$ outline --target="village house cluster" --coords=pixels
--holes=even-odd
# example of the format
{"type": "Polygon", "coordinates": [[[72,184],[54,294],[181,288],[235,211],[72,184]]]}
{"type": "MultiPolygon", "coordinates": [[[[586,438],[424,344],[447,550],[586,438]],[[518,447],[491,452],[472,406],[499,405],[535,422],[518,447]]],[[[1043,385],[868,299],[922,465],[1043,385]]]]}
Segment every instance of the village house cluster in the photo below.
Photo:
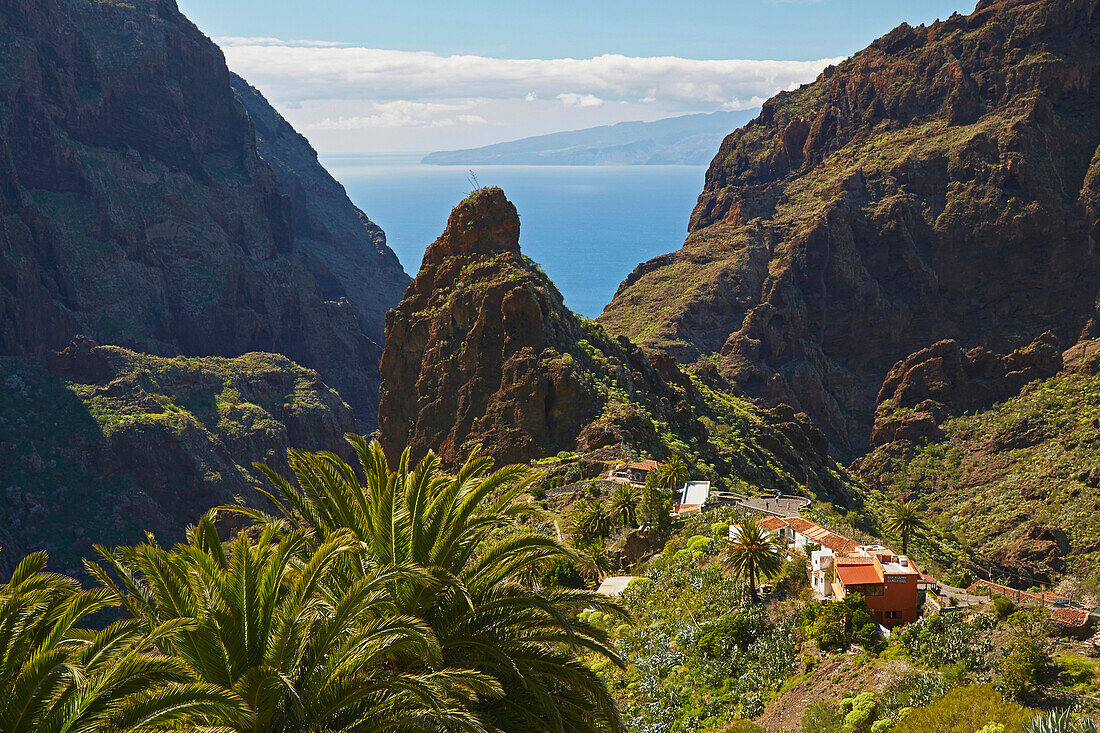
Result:
{"type": "Polygon", "coordinates": [[[890,627],[912,622],[920,617],[923,594],[928,591],[936,592],[938,585],[933,577],[922,573],[911,559],[881,545],[860,545],[855,541],[807,519],[796,517],[769,517],[761,521],[761,527],[792,549],[799,549],[809,557],[811,586],[815,597],[822,601],[841,601],[851,593],[863,595],[868,611],[881,626],[890,627]]]}

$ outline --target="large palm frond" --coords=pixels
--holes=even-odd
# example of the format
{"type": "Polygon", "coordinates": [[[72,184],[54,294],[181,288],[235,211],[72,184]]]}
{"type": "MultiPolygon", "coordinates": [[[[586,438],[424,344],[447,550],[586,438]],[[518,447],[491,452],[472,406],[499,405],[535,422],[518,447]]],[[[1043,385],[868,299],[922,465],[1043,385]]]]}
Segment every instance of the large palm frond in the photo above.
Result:
{"type": "Polygon", "coordinates": [[[378,443],[348,436],[358,458],[358,471],[332,453],[291,452],[290,464],[297,480],[293,483],[264,468],[283,516],[270,516],[254,510],[237,510],[266,525],[310,529],[314,544],[341,532],[351,532],[361,542],[355,563],[344,567],[350,573],[366,574],[385,565],[422,568],[432,582],[416,578],[401,579],[388,585],[389,598],[399,614],[423,620],[438,640],[442,657],[439,669],[473,669],[492,678],[504,694],[478,696],[473,709],[487,725],[503,730],[574,731],[621,731],[619,715],[602,681],[579,660],[582,654],[595,653],[622,664],[602,629],[583,623],[576,616],[587,607],[623,614],[620,606],[591,592],[542,592],[529,581],[547,563],[562,556],[585,564],[587,558],[550,537],[524,530],[516,520],[537,508],[518,499],[534,477],[523,465],[494,470],[490,459],[475,454],[452,476],[445,475],[433,453],[411,467],[407,449],[392,471],[378,443]],[[509,727],[518,718],[531,724],[509,727]]]}

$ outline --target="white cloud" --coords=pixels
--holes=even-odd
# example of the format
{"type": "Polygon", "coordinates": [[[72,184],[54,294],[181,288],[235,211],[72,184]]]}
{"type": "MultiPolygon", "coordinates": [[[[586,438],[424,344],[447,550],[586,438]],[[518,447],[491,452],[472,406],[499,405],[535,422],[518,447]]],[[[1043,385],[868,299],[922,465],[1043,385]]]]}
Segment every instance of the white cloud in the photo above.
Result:
{"type": "Polygon", "coordinates": [[[480,115],[452,113],[473,109],[477,104],[477,100],[472,100],[457,104],[429,103],[406,100],[397,100],[372,104],[373,114],[332,118],[327,117],[317,122],[305,125],[306,129],[323,130],[352,130],[372,128],[433,127],[445,127],[452,126],[460,122],[464,124],[485,124],[486,120],[480,115]]]}
{"type": "Polygon", "coordinates": [[[827,65],[841,59],[809,61],[755,60],[700,60],[675,57],[630,57],[612,53],[587,59],[501,59],[470,55],[441,55],[430,52],[410,52],[328,44],[323,42],[231,37],[218,39],[232,68],[253,83],[279,98],[295,100],[368,98],[374,100],[449,98],[472,96],[500,99],[560,98],[564,95],[590,96],[609,101],[637,101],[652,98],[713,106],[753,105],[747,100],[766,98],[779,91],[811,80],[827,65]]]}
{"type": "Polygon", "coordinates": [[[700,60],[671,57],[631,57],[612,53],[585,59],[502,59],[480,56],[386,50],[322,41],[288,41],[276,38],[218,38],[230,67],[253,84],[322,152],[377,150],[425,151],[482,145],[525,136],[631,120],[650,119],[723,109],[751,109],[777,92],[813,80],[824,67],[841,59],[824,59],[816,61],[700,60]]]}
{"type": "Polygon", "coordinates": [[[564,104],[568,106],[587,107],[594,107],[601,106],[604,102],[604,100],[591,94],[580,94],[571,92],[558,94],[556,98],[564,104]]]}

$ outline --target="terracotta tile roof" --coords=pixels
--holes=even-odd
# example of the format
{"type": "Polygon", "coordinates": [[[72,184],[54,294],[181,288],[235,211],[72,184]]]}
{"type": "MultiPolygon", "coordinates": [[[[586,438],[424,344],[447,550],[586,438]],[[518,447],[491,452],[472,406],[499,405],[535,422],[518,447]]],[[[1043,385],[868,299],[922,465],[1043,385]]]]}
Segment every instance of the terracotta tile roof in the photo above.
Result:
{"type": "Polygon", "coordinates": [[[1089,622],[1089,613],[1085,611],[1073,608],[1063,607],[1059,607],[1052,611],[1051,618],[1054,623],[1060,626],[1072,628],[1083,627],[1089,622]]]}
{"type": "Polygon", "coordinates": [[[779,517],[768,517],[759,522],[760,527],[768,531],[775,531],[790,526],[787,519],[779,517]]]}
{"type": "Polygon", "coordinates": [[[794,529],[814,542],[830,549],[837,553],[843,553],[850,552],[858,546],[855,541],[811,522],[811,526],[804,529],[794,529]]]}
{"type": "Polygon", "coordinates": [[[659,464],[655,460],[645,460],[631,464],[626,468],[647,471],[649,471],[657,468],[659,464]]]}
{"type": "Polygon", "coordinates": [[[869,563],[860,565],[838,564],[836,568],[837,575],[846,587],[854,585],[872,584],[883,583],[883,578],[879,569],[876,565],[869,563]]]}

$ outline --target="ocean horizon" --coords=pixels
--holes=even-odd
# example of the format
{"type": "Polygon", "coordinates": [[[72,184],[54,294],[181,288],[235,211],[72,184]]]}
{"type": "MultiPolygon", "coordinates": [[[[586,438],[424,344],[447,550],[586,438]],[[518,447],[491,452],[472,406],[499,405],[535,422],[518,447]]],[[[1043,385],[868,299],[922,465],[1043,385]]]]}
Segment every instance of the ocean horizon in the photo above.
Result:
{"type": "Polygon", "coordinates": [[[420,164],[421,154],[364,153],[321,155],[321,162],[344,185],[352,201],[386,232],[387,240],[410,276],[417,275],[425,249],[443,232],[450,210],[476,186],[500,186],[517,208],[521,222],[521,246],[525,254],[539,263],[561,292],[568,307],[586,317],[598,317],[622,281],[639,264],[655,256],[679,249],[686,237],[688,220],[704,181],[706,167],[678,165],[520,166],[480,166],[470,167],[420,164]]]}

